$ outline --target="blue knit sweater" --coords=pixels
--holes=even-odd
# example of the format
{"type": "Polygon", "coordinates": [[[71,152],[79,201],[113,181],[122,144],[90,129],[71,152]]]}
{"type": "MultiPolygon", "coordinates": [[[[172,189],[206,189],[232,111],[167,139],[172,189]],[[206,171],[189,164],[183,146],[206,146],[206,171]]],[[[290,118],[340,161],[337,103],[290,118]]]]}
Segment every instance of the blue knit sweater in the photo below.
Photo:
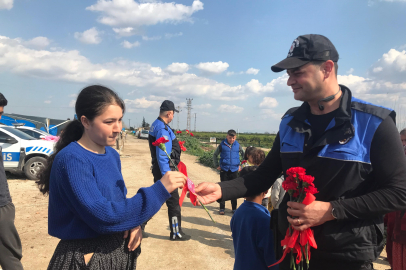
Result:
{"type": "Polygon", "coordinates": [[[171,196],[160,181],[147,188],[140,188],[137,194],[131,198],[126,198],[127,190],[121,172],[121,165],[118,153],[110,147],[105,148],[105,154],[96,154],[85,149],[76,142],[72,142],[57,154],[52,167],[50,179],[48,231],[50,235],[62,239],[80,239],[93,238],[99,235],[125,231],[138,226],[149,219],[158,212],[164,202],[171,196]]]}

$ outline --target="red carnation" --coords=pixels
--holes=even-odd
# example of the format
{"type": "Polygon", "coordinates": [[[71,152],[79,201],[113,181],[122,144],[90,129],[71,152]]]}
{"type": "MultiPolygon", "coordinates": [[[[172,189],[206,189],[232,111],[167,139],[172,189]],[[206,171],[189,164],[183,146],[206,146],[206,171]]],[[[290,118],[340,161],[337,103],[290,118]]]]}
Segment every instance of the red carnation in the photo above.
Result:
{"type": "Polygon", "coordinates": [[[314,179],[314,177],[309,175],[303,175],[302,177],[301,175],[301,180],[306,183],[310,185],[311,184],[313,183],[314,179]]]}
{"type": "Polygon", "coordinates": [[[179,145],[180,145],[182,151],[186,151],[188,149],[185,147],[184,146],[185,141],[179,141],[179,145]]]}
{"type": "Polygon", "coordinates": [[[309,186],[304,188],[304,191],[307,193],[314,194],[318,193],[318,191],[316,187],[312,184],[310,185],[309,186]]]}
{"type": "Polygon", "coordinates": [[[178,131],[175,133],[180,134],[182,133],[182,131],[178,131]]]}
{"type": "Polygon", "coordinates": [[[164,144],[170,141],[164,138],[166,137],[162,137],[156,140],[156,141],[151,144],[154,146],[160,146],[160,144],[164,144]]]}
{"type": "Polygon", "coordinates": [[[247,160],[244,160],[240,163],[243,164],[247,162],[247,160]]]}
{"type": "Polygon", "coordinates": [[[190,136],[194,136],[195,135],[191,132],[190,131],[190,136]]]}
{"type": "Polygon", "coordinates": [[[283,189],[286,191],[293,190],[297,190],[297,184],[296,182],[288,181],[283,181],[282,184],[283,189]]]}
{"type": "Polygon", "coordinates": [[[296,177],[298,175],[300,177],[305,175],[306,171],[304,168],[300,167],[293,167],[291,168],[286,171],[287,175],[292,175],[290,176],[296,177]]]}

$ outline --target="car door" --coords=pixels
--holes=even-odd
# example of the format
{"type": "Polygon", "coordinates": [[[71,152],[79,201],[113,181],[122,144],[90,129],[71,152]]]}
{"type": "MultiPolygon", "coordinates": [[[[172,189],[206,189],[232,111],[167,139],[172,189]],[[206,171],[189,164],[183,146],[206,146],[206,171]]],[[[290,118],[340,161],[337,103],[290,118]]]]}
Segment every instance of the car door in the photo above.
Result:
{"type": "Polygon", "coordinates": [[[18,139],[11,135],[4,132],[0,130],[0,146],[2,149],[2,156],[5,168],[17,168],[19,163],[20,155],[20,143],[18,139]]]}

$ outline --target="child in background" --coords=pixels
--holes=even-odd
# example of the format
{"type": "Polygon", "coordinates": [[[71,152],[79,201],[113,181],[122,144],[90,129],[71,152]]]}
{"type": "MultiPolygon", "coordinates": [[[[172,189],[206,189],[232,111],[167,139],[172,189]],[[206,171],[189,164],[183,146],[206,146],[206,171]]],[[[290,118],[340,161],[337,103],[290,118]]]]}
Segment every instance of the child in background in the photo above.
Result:
{"type": "MultiPolygon", "coordinates": [[[[258,166],[264,161],[265,157],[265,153],[263,150],[251,146],[251,147],[249,150],[247,146],[246,153],[247,162],[243,164],[247,164],[243,169],[248,167],[251,166],[258,166]]],[[[264,198],[262,204],[264,207],[268,208],[269,198],[271,194],[270,189],[269,191],[264,198]]]]}
{"type": "Polygon", "coordinates": [[[251,164],[248,160],[249,154],[250,156],[251,151],[255,149],[255,147],[251,146],[247,146],[245,150],[244,159],[241,163],[241,167],[243,168],[249,166],[253,166],[253,164],[251,164]]]}
{"type": "MultiPolygon", "coordinates": [[[[268,269],[275,270],[279,269],[278,265],[268,268],[268,266],[276,262],[274,247],[273,233],[269,226],[270,222],[270,214],[268,210],[260,204],[268,191],[267,190],[251,197],[246,197],[244,202],[236,211],[231,220],[230,225],[232,233],[235,255],[235,259],[234,270],[255,270],[268,269]]],[[[255,170],[258,166],[252,166],[244,168],[240,173],[240,177],[255,170]]]]}

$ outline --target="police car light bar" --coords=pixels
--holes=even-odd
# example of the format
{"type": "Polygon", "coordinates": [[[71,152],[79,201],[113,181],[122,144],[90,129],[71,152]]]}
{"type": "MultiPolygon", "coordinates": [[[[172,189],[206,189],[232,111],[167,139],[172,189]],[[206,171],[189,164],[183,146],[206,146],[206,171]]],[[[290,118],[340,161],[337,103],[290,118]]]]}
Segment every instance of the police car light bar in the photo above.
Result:
{"type": "Polygon", "coordinates": [[[11,124],[15,127],[23,126],[26,124],[24,123],[13,123],[11,124]]]}

